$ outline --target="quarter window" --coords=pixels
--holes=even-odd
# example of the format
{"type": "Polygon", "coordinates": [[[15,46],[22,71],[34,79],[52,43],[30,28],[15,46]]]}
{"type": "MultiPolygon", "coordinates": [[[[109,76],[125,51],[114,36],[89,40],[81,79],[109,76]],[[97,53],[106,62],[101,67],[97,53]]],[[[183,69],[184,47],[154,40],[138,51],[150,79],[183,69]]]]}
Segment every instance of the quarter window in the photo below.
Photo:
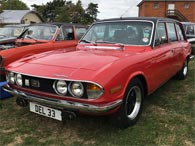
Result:
{"type": "Polygon", "coordinates": [[[168,37],[170,42],[172,42],[177,41],[177,37],[175,29],[174,23],[167,23],[168,37]]]}

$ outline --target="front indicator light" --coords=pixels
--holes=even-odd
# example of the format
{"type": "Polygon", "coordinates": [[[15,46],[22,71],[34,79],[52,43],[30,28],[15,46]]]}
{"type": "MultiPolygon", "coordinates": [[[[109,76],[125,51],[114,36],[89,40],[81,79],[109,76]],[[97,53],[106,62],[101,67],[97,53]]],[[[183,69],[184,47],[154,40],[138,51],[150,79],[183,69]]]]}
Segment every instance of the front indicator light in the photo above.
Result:
{"type": "Polygon", "coordinates": [[[22,80],[22,75],[20,74],[16,74],[15,76],[15,80],[17,85],[22,86],[23,85],[22,80]]]}
{"type": "Polygon", "coordinates": [[[99,97],[103,94],[103,89],[97,85],[92,83],[87,83],[87,91],[88,99],[95,99],[99,97]]]}
{"type": "Polygon", "coordinates": [[[65,81],[61,80],[55,82],[54,83],[53,87],[56,93],[60,95],[66,95],[68,90],[67,87],[67,83],[65,81]]]}
{"type": "Polygon", "coordinates": [[[69,86],[69,91],[72,96],[77,97],[79,98],[83,96],[84,92],[84,87],[82,83],[80,82],[71,82],[69,86]]]}

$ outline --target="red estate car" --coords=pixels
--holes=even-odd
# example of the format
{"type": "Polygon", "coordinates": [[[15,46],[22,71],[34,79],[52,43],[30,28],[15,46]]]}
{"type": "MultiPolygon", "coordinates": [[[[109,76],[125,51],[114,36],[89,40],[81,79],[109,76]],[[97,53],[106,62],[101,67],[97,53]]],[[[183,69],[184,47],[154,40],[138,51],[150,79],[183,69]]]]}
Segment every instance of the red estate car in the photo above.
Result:
{"type": "Polygon", "coordinates": [[[8,84],[4,86],[4,90],[17,95],[17,104],[24,107],[28,106],[31,111],[41,115],[59,120],[63,120],[64,117],[73,117],[79,113],[98,115],[107,115],[111,114],[114,122],[123,129],[136,123],[139,118],[144,97],[150,94],[173,76],[175,76],[179,79],[183,79],[187,76],[190,51],[190,45],[187,41],[181,24],[177,21],[171,19],[155,18],[122,18],[118,19],[111,19],[99,21],[93,24],[81,40],[77,47],[77,51],[65,53],[61,50],[41,54],[22,59],[11,64],[6,67],[8,84]]]}
{"type": "Polygon", "coordinates": [[[4,45],[4,49],[0,49],[0,70],[1,80],[4,80],[4,67],[10,63],[19,59],[25,57],[35,54],[44,52],[57,49],[66,49],[63,51],[74,51],[76,48],[77,43],[78,45],[78,41],[87,30],[87,27],[85,26],[73,24],[57,23],[45,23],[41,24],[35,24],[28,26],[28,27],[15,42],[13,46],[8,45],[4,45]]]}

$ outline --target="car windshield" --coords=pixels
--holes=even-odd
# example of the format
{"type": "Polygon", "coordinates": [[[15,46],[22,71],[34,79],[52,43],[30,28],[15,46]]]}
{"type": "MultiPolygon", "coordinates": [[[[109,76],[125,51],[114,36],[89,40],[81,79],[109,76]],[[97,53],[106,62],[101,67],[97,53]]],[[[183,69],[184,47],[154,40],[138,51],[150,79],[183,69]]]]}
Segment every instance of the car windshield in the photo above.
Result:
{"type": "Polygon", "coordinates": [[[18,37],[22,32],[24,28],[25,27],[16,27],[12,26],[8,26],[3,28],[0,30],[0,36],[1,38],[14,37],[18,37]]]}
{"type": "Polygon", "coordinates": [[[153,23],[145,21],[119,21],[115,22],[108,22],[98,23],[94,24],[80,42],[87,43],[114,43],[130,45],[149,45],[151,42],[152,31],[153,27],[153,23]]]}
{"type": "Polygon", "coordinates": [[[53,25],[49,26],[50,25],[37,25],[33,26],[29,26],[26,31],[21,37],[22,38],[32,39],[39,40],[52,40],[55,33],[57,29],[57,26],[53,25]]]}

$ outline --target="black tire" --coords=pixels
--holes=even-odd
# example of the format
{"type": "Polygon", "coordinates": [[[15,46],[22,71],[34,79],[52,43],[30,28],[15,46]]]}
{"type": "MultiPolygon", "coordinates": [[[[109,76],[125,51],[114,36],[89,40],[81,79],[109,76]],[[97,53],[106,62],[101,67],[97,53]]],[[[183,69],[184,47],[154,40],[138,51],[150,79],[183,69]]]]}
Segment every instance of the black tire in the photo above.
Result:
{"type": "Polygon", "coordinates": [[[137,122],[140,116],[142,106],[142,102],[144,97],[144,94],[143,85],[139,78],[133,78],[129,84],[127,88],[124,96],[122,105],[121,106],[117,112],[113,115],[112,120],[116,126],[123,129],[133,125],[137,122]]]}
{"type": "Polygon", "coordinates": [[[182,80],[186,78],[188,74],[188,60],[186,59],[182,68],[176,75],[175,78],[179,80],[182,80]]]}

